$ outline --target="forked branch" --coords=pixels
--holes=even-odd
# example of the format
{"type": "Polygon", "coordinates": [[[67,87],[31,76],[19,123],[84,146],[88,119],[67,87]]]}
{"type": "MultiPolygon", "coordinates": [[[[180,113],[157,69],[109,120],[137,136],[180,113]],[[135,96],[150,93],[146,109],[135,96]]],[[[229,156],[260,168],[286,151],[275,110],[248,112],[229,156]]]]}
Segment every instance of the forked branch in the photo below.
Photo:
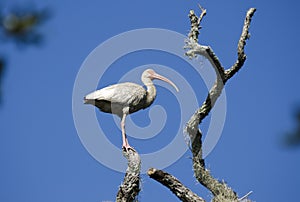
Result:
{"type": "MultiPolygon", "coordinates": [[[[221,94],[225,84],[243,65],[246,59],[246,56],[244,52],[244,47],[248,38],[249,40],[249,28],[252,17],[256,9],[252,8],[248,10],[245,20],[242,33],[238,45],[238,58],[234,65],[227,70],[222,66],[217,56],[209,46],[203,46],[198,43],[198,39],[199,31],[201,27],[200,24],[203,18],[206,14],[206,10],[200,7],[202,12],[198,18],[193,10],[191,10],[189,15],[191,24],[191,29],[187,39],[185,49],[187,49],[186,55],[192,58],[201,55],[208,59],[211,63],[216,73],[216,80],[209,92],[205,101],[202,105],[194,114],[187,123],[186,130],[190,137],[193,157],[193,168],[196,179],[212,193],[214,202],[222,202],[226,201],[230,202],[239,201],[237,194],[225,183],[214,178],[208,169],[206,169],[205,162],[202,155],[202,134],[198,127],[202,121],[209,113],[214,106],[217,100],[221,94]]],[[[168,183],[178,182],[178,180],[172,176],[169,176],[168,183]]],[[[178,190],[175,189],[174,193],[178,196],[178,190]]],[[[155,178],[158,181],[162,181],[160,176],[160,180],[155,178]]],[[[169,187],[166,183],[162,183],[166,186],[169,187]]]]}
{"type": "MultiPolygon", "coordinates": [[[[187,39],[185,49],[187,49],[186,55],[191,58],[197,57],[198,55],[202,55],[210,61],[216,73],[216,80],[209,92],[205,101],[199,109],[198,108],[186,125],[186,130],[191,141],[191,148],[193,156],[193,168],[196,179],[213,194],[213,202],[231,202],[248,201],[248,194],[245,196],[239,199],[236,193],[224,182],[218,180],[213,177],[208,169],[206,169],[205,162],[202,155],[202,134],[198,127],[202,121],[210,112],[221,94],[225,84],[243,65],[246,59],[244,49],[247,39],[249,39],[249,29],[251,20],[256,10],[255,8],[248,9],[246,16],[241,36],[238,43],[238,58],[234,65],[227,70],[222,66],[217,56],[209,46],[200,45],[198,42],[199,31],[201,28],[200,24],[203,18],[206,14],[206,10],[200,6],[201,12],[199,18],[192,9],[189,14],[191,29],[187,39]]],[[[185,201],[205,201],[196,195],[183,185],[180,181],[170,174],[153,168],[148,170],[148,175],[170,189],[180,200],[185,201]]]]}
{"type": "Polygon", "coordinates": [[[243,65],[246,59],[244,48],[247,39],[249,39],[249,29],[251,20],[256,10],[254,7],[248,10],[244,23],[243,30],[238,45],[238,58],[234,65],[226,71],[210,47],[198,44],[198,35],[192,33],[199,33],[200,24],[203,14],[201,14],[199,18],[195,15],[194,11],[190,11],[191,29],[185,48],[189,50],[185,54],[191,58],[201,55],[207,58],[211,63],[216,73],[217,77],[215,83],[210,90],[206,99],[202,105],[193,115],[187,123],[186,130],[189,135],[191,142],[193,157],[193,169],[197,180],[204,186],[211,191],[214,197],[212,201],[239,201],[237,195],[226,183],[218,181],[211,175],[209,170],[205,166],[205,162],[202,156],[202,134],[198,127],[198,126],[209,113],[214,106],[217,100],[221,94],[225,84],[243,65]],[[195,22],[199,22],[199,24],[195,24],[195,22]]]}

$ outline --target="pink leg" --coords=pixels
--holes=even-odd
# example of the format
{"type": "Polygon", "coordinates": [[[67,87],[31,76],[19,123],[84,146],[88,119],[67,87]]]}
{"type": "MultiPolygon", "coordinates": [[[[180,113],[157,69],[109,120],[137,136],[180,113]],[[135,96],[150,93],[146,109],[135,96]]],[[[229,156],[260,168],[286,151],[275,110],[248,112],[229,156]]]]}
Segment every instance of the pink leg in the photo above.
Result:
{"type": "Polygon", "coordinates": [[[121,121],[122,138],[122,146],[127,152],[130,148],[131,149],[134,151],[135,151],[129,144],[127,138],[125,130],[125,119],[127,115],[128,114],[124,113],[121,121]]]}

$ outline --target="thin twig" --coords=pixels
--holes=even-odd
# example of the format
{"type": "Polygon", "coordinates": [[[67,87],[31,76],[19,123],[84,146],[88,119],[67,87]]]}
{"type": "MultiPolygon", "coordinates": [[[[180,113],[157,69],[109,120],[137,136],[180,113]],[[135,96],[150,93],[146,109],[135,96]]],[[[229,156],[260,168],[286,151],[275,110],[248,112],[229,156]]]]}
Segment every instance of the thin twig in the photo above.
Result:
{"type": "Polygon", "coordinates": [[[237,200],[240,202],[247,201],[247,199],[249,196],[250,195],[254,192],[252,191],[249,192],[245,195],[237,200]]]}
{"type": "Polygon", "coordinates": [[[131,150],[125,151],[127,150],[123,150],[123,154],[126,158],[128,161],[128,166],[122,185],[120,185],[119,190],[117,194],[116,201],[119,202],[130,202],[135,200],[140,190],[140,176],[141,162],[139,154],[135,151],[131,150]]]}
{"type": "Polygon", "coordinates": [[[206,14],[206,9],[204,9],[199,3],[198,5],[199,9],[200,7],[201,13],[198,20],[198,27],[201,28],[200,25],[203,18],[206,14]]]}
{"type": "Polygon", "coordinates": [[[147,173],[149,176],[149,177],[154,179],[162,184],[171,190],[181,201],[186,202],[206,202],[202,198],[198,196],[189,189],[183,185],[180,181],[170,174],[161,170],[150,168],[147,173]]]}

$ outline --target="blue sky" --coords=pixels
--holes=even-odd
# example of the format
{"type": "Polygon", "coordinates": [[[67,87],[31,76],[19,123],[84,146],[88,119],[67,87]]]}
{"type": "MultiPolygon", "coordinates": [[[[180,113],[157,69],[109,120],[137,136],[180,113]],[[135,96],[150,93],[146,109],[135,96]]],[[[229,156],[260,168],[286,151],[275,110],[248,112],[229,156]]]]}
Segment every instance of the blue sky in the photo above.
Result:
{"type": "MultiPolygon", "coordinates": [[[[6,0],[1,3],[6,9],[14,6],[31,4],[39,8],[49,7],[52,12],[52,18],[40,28],[45,36],[45,43],[40,47],[30,47],[20,50],[12,43],[1,43],[0,53],[6,55],[8,61],[3,82],[3,100],[0,110],[0,201],[11,202],[21,201],[28,202],[47,201],[63,202],[67,201],[78,202],[84,201],[88,202],[113,201],[124,174],[105,167],[92,157],[82,144],[75,128],[72,112],[72,93],[77,74],[86,57],[100,44],[114,36],[127,31],[144,28],[159,28],[171,30],[186,35],[189,29],[189,20],[187,16],[190,9],[197,9],[197,1],[178,0],[174,1],[112,1],[102,2],[93,0],[89,1],[10,1],[6,0]]],[[[251,7],[258,8],[250,28],[251,37],[246,46],[247,61],[241,71],[226,84],[227,109],[225,125],[221,137],[216,146],[206,159],[207,166],[216,178],[223,179],[241,196],[252,190],[251,200],[260,201],[297,201],[300,176],[299,148],[283,148],[280,143],[283,135],[297,127],[293,116],[295,108],[300,104],[299,84],[298,79],[300,72],[297,59],[300,53],[298,48],[300,44],[298,23],[299,15],[297,1],[274,1],[270,2],[256,1],[227,1],[215,0],[199,2],[207,9],[207,15],[203,21],[199,43],[211,46],[225,67],[229,67],[236,59],[236,47],[246,11],[251,7]]],[[[151,50],[132,53],[116,61],[104,75],[98,86],[100,87],[116,82],[127,72],[135,67],[150,64],[161,64],[172,68],[191,80],[193,87],[200,90],[197,96],[201,103],[207,94],[203,81],[198,80],[185,62],[169,54],[151,50]]],[[[172,140],[172,136],[179,124],[175,101],[169,105],[167,100],[175,98],[166,89],[159,87],[155,103],[164,106],[168,119],[161,134],[149,140],[139,140],[129,137],[129,141],[142,153],[153,151],[172,140]]],[[[195,181],[191,167],[191,154],[188,150],[181,158],[165,170],[173,174],[200,196],[209,199],[209,193],[195,181]]],[[[139,196],[140,201],[177,201],[176,197],[165,188],[142,174],[142,190],[139,196]]],[[[106,122],[105,126],[112,135],[108,137],[115,146],[121,146],[121,135],[111,116],[97,111],[96,115],[99,121],[106,122]]],[[[148,110],[132,115],[132,120],[142,127],[149,123],[148,110]]],[[[206,131],[210,120],[206,120],[201,128],[206,131]]],[[[83,106],[91,110],[93,106],[83,106]]],[[[116,161],[124,161],[116,158],[112,157],[116,161]]]]}

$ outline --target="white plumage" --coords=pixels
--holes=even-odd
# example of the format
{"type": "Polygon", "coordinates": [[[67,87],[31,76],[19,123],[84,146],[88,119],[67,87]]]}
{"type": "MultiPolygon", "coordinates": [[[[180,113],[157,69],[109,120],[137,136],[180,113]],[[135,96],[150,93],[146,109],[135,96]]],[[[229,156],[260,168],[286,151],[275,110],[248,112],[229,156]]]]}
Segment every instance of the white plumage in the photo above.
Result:
{"type": "Polygon", "coordinates": [[[123,148],[128,149],[132,149],[128,143],[125,131],[125,119],[128,114],[133,113],[141,109],[146,108],[152,104],[156,96],[156,89],[152,81],[154,79],[159,79],[169,83],[178,91],[178,89],[174,83],[168,79],[156,73],[152,69],[148,69],[143,72],[141,78],[142,82],[146,85],[147,90],[141,86],[137,84],[129,82],[111,85],[91,93],[84,97],[85,104],[91,104],[95,106],[104,112],[118,115],[121,119],[121,123],[123,144],[123,148]]]}

